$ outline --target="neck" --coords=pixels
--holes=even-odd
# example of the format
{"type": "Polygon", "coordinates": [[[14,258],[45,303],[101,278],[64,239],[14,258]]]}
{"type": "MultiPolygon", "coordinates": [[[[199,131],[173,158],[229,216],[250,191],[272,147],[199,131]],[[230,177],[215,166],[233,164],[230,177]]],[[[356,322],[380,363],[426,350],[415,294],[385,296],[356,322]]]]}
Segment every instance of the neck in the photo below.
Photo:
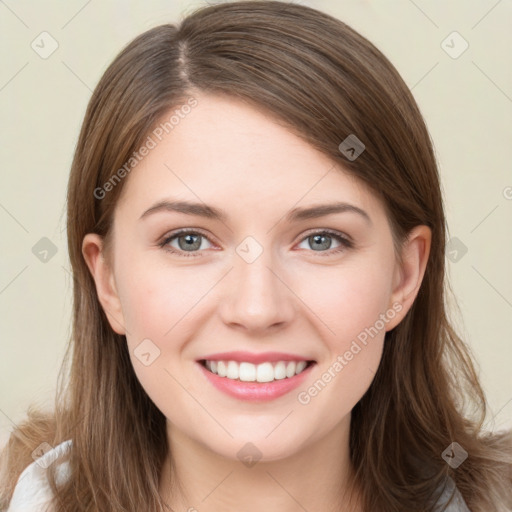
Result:
{"type": "Polygon", "coordinates": [[[264,454],[259,461],[242,461],[224,457],[192,439],[183,432],[168,423],[169,454],[164,465],[160,481],[160,492],[163,499],[173,511],[184,510],[189,511],[214,512],[221,510],[228,512],[243,511],[279,510],[283,512],[322,510],[329,512],[360,512],[355,485],[351,485],[352,470],[349,455],[350,414],[325,437],[297,449],[291,456],[277,460],[265,460],[264,454]]]}

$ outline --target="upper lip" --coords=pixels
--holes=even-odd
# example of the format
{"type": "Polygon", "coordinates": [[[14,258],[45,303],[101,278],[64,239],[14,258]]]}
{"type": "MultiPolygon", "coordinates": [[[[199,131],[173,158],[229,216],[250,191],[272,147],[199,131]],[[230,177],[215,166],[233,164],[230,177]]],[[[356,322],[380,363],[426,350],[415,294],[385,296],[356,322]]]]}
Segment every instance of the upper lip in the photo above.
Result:
{"type": "Polygon", "coordinates": [[[230,352],[225,352],[212,354],[202,357],[199,361],[203,360],[224,361],[228,361],[249,362],[254,364],[258,364],[266,362],[289,361],[314,361],[305,357],[289,353],[275,352],[254,353],[243,351],[232,351],[230,352]]]}

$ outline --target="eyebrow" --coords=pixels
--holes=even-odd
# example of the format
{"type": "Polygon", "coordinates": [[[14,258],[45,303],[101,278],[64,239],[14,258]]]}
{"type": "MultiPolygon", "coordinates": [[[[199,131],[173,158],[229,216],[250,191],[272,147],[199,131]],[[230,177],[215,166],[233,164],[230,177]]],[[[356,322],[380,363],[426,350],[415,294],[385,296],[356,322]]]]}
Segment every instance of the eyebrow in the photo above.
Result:
{"type": "MultiPolygon", "coordinates": [[[[161,200],[145,211],[141,216],[139,220],[143,219],[157,212],[175,212],[204,217],[210,219],[225,222],[228,216],[225,212],[212,206],[201,203],[185,201],[179,201],[161,200]]],[[[363,217],[368,224],[372,225],[371,219],[367,212],[357,206],[343,202],[337,202],[320,205],[300,208],[295,208],[288,212],[285,217],[287,222],[291,222],[323,217],[331,214],[348,212],[355,213],[363,217]]]]}

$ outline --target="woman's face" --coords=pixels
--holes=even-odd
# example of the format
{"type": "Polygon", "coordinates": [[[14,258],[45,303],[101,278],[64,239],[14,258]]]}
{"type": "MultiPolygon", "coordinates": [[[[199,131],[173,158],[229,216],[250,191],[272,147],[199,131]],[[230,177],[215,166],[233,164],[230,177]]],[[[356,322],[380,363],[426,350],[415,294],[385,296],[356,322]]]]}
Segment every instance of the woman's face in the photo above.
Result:
{"type": "Polygon", "coordinates": [[[401,273],[395,256],[390,228],[383,207],[374,195],[340,167],[270,118],[238,100],[208,95],[197,95],[197,105],[160,139],[152,134],[155,144],[130,173],[115,211],[112,268],[92,256],[98,237],[88,234],[84,241],[84,254],[96,278],[99,296],[114,331],[126,335],[131,360],[140,383],[174,430],[221,455],[235,460],[242,446],[253,443],[264,461],[286,457],[327,435],[349,419],[351,410],[368,388],[380,362],[385,332],[396,326],[412,303],[422,277],[421,244],[407,255],[410,266],[401,273]],[[206,359],[243,362],[226,365],[231,378],[214,375],[199,362],[206,359]],[[300,370],[289,361],[315,361],[293,379],[282,375],[300,370]],[[327,205],[340,205],[323,213],[316,209],[327,205]],[[255,373],[264,382],[252,382],[255,373]],[[237,370],[243,373],[242,381],[236,379],[237,370]]]}

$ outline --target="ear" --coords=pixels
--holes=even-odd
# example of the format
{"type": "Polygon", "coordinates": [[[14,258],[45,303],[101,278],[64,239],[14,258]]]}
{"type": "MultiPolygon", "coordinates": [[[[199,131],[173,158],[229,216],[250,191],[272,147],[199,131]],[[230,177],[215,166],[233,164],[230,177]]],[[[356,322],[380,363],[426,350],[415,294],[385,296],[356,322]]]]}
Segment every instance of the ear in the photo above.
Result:
{"type": "Polygon", "coordinates": [[[430,252],[431,242],[431,229],[423,224],[412,229],[402,248],[402,263],[397,262],[393,278],[393,290],[390,299],[389,307],[398,312],[394,318],[387,323],[386,327],[386,331],[393,329],[405,316],[412,306],[420,288],[425,272],[430,252]],[[397,304],[401,304],[401,309],[398,310],[397,304]]]}
{"type": "Polygon", "coordinates": [[[84,236],[82,247],[82,253],[89,269],[95,282],[98,298],[112,328],[117,333],[122,335],[126,334],[123,314],[120,301],[115,284],[113,270],[107,262],[103,252],[103,238],[99,235],[94,233],[90,233],[84,236]]]}

